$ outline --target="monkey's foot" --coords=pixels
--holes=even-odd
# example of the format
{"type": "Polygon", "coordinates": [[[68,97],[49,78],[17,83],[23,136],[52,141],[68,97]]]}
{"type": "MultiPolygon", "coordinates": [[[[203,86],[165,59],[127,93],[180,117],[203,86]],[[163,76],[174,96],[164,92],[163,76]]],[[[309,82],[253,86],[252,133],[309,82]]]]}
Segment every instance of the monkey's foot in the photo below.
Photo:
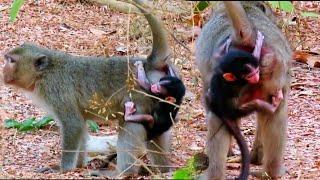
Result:
{"type": "Polygon", "coordinates": [[[54,166],[44,167],[40,168],[35,171],[35,172],[40,173],[46,173],[44,174],[52,173],[56,173],[60,172],[60,166],[58,165],[52,165],[54,166]]]}
{"type": "Polygon", "coordinates": [[[274,176],[274,175],[272,176],[265,171],[263,170],[258,170],[250,172],[250,176],[251,175],[258,178],[263,179],[276,179],[282,176],[287,172],[288,172],[286,168],[282,166],[279,171],[278,175],[274,176]]]}

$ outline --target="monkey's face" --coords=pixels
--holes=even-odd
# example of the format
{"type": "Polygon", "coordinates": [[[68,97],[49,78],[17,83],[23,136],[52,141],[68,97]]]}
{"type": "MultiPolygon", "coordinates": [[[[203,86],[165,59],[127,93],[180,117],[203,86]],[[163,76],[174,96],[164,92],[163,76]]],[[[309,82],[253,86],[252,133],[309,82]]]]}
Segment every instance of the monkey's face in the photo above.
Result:
{"type": "Polygon", "coordinates": [[[259,73],[260,72],[259,67],[255,67],[249,64],[246,64],[246,69],[247,67],[248,71],[246,74],[244,74],[242,78],[243,78],[250,84],[254,84],[258,83],[260,78],[259,73]]]}
{"type": "Polygon", "coordinates": [[[3,74],[4,82],[7,84],[15,86],[23,89],[29,91],[33,91],[37,78],[41,73],[39,70],[39,63],[43,58],[43,56],[39,56],[29,55],[33,53],[28,53],[18,48],[16,48],[10,52],[5,55],[5,64],[3,70],[3,74]]]}
{"type": "Polygon", "coordinates": [[[182,98],[185,94],[185,87],[182,81],[178,78],[170,76],[166,77],[164,77],[160,79],[160,81],[156,83],[151,86],[151,91],[156,94],[160,95],[164,97],[171,96],[177,99],[178,99],[182,98]]]}

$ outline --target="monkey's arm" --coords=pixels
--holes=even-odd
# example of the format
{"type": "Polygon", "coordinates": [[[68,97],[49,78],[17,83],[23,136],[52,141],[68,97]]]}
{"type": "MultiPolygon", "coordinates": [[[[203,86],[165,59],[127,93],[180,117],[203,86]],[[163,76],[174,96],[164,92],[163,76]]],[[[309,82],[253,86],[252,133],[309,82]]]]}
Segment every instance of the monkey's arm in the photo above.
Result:
{"type": "Polygon", "coordinates": [[[254,99],[256,100],[253,100],[240,106],[240,111],[247,113],[255,111],[259,111],[269,113],[271,114],[275,112],[277,108],[278,107],[263,100],[259,99],[254,99]]]}
{"type": "Polygon", "coordinates": [[[133,122],[140,123],[145,122],[147,123],[149,128],[152,128],[154,124],[154,120],[152,116],[148,114],[134,114],[136,111],[135,106],[133,102],[130,101],[125,103],[125,113],[124,117],[125,121],[129,122],[133,122]]]}
{"type": "Polygon", "coordinates": [[[149,91],[150,91],[151,86],[149,81],[146,75],[146,74],[145,70],[143,66],[143,62],[141,61],[136,61],[134,65],[136,66],[137,70],[137,80],[139,84],[144,90],[149,91]]]}

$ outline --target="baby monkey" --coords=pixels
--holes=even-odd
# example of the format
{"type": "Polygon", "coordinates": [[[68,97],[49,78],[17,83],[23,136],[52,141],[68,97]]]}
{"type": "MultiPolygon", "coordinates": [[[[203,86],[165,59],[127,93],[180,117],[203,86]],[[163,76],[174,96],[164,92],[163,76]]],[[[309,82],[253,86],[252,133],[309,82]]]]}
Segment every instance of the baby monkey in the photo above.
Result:
{"type": "Polygon", "coordinates": [[[212,112],[216,114],[226,126],[228,130],[235,138],[239,146],[242,156],[242,167],[239,179],[247,179],[249,172],[249,165],[250,161],[248,148],[244,138],[241,133],[240,129],[237,124],[237,120],[255,111],[263,111],[269,113],[274,113],[277,107],[261,99],[255,99],[249,102],[243,104],[241,100],[246,89],[250,85],[259,83],[259,60],[249,53],[245,51],[235,49],[231,49],[229,52],[222,56],[217,65],[211,80],[210,88],[206,95],[206,103],[212,112]]]}
{"type": "Polygon", "coordinates": [[[131,101],[125,102],[125,115],[124,119],[128,122],[134,122],[141,123],[145,124],[147,131],[147,136],[149,140],[160,135],[167,131],[172,126],[176,116],[179,109],[177,105],[181,105],[186,89],[182,81],[176,75],[173,70],[169,66],[168,71],[169,75],[162,78],[157,82],[151,85],[147,78],[145,70],[142,61],[137,61],[135,64],[137,68],[137,79],[138,83],[143,89],[149,93],[168,102],[161,101],[156,105],[151,114],[134,114],[136,111],[134,103],[131,101]]]}

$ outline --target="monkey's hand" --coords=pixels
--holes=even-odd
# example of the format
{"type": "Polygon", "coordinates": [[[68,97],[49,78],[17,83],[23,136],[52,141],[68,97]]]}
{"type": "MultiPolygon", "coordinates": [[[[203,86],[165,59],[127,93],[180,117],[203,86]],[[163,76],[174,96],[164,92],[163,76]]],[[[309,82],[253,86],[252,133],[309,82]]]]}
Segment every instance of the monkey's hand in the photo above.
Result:
{"type": "Polygon", "coordinates": [[[239,107],[239,110],[246,114],[251,112],[257,109],[258,102],[257,98],[256,100],[253,100],[244,104],[239,107]]]}
{"type": "Polygon", "coordinates": [[[131,115],[136,112],[135,104],[131,101],[129,101],[125,103],[125,116],[131,115]]]}
{"type": "Polygon", "coordinates": [[[147,123],[148,128],[152,128],[154,124],[154,119],[151,115],[147,114],[134,114],[136,115],[131,115],[125,116],[125,121],[128,122],[142,123],[144,123],[142,122],[147,123]]]}
{"type": "Polygon", "coordinates": [[[282,90],[278,90],[276,93],[276,95],[272,96],[272,105],[277,109],[284,97],[283,96],[283,91],[282,90]]]}
{"type": "Polygon", "coordinates": [[[148,79],[144,68],[143,63],[142,61],[137,61],[133,64],[136,66],[137,70],[137,81],[138,83],[144,90],[149,91],[150,91],[150,84],[148,79]]]}

